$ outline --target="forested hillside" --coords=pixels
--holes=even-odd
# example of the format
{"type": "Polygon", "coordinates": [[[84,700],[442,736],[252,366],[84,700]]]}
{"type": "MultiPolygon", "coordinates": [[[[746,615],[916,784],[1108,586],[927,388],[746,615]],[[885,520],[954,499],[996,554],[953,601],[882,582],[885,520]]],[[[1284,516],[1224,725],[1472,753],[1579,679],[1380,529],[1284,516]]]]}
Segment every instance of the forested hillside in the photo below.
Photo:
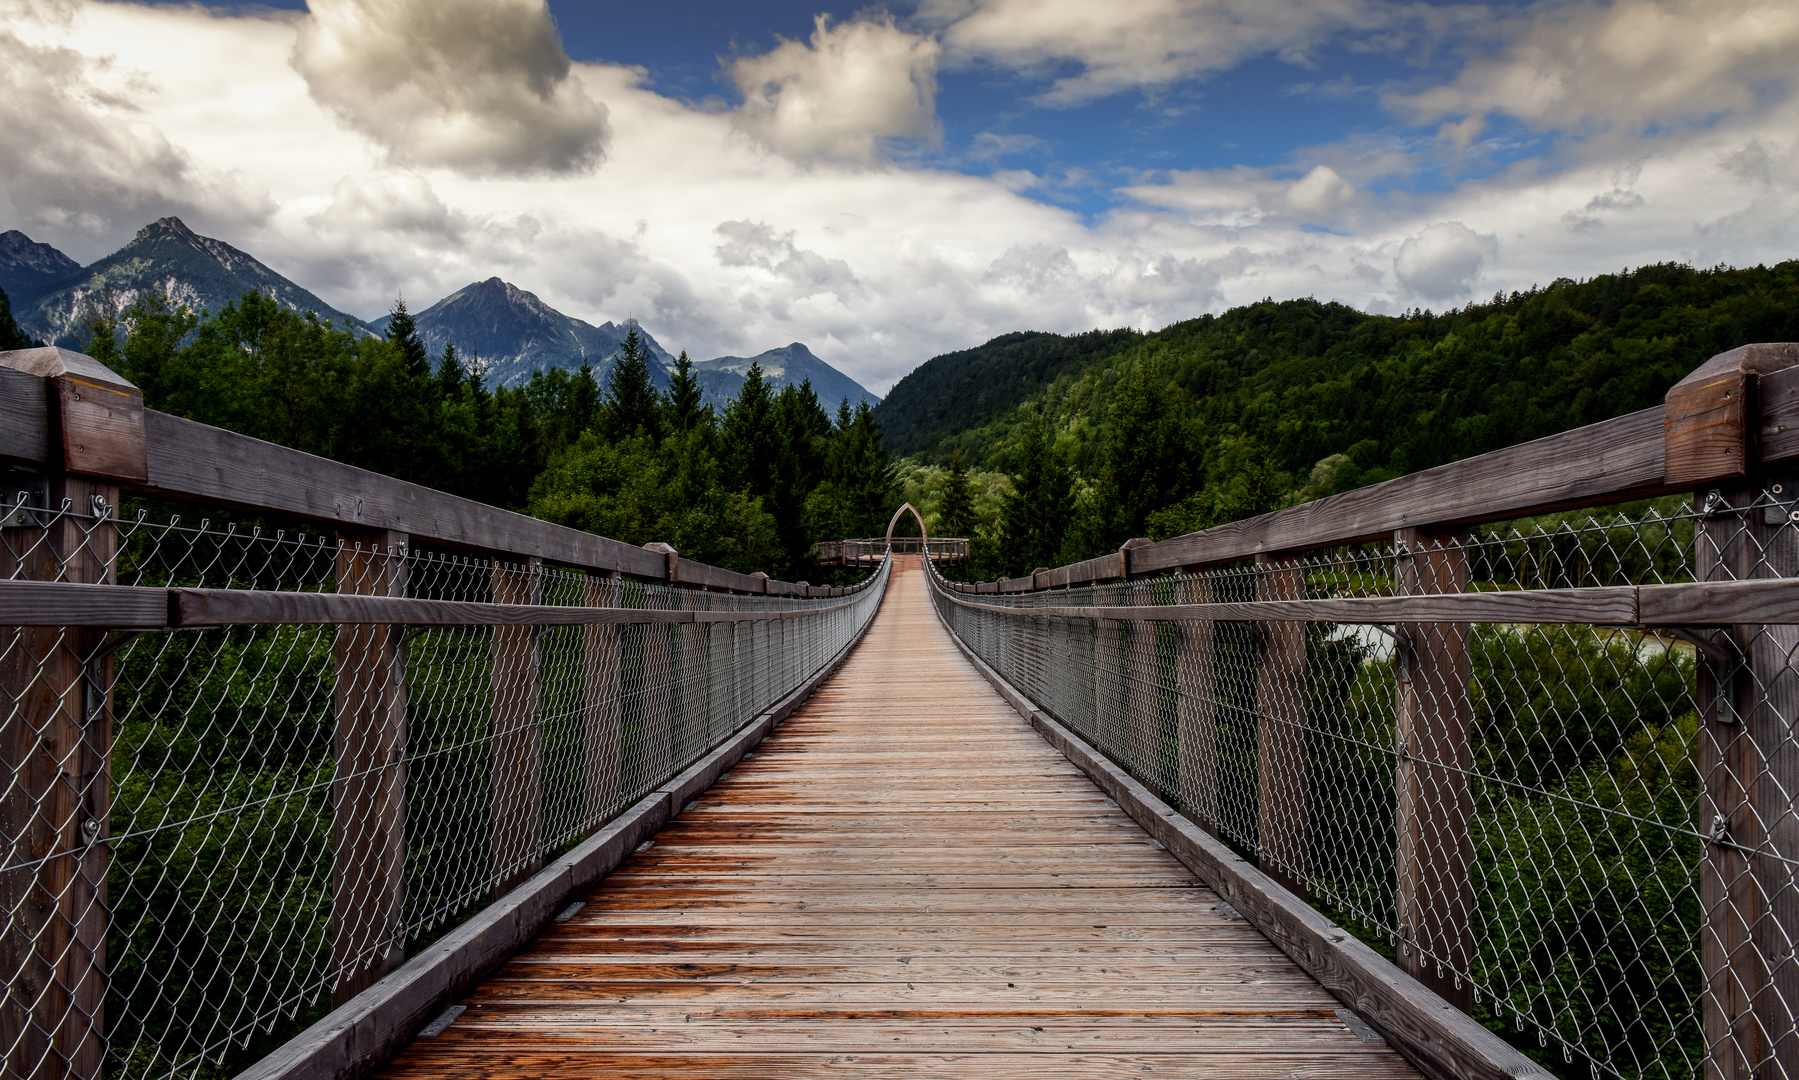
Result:
{"type": "Polygon", "coordinates": [[[808,552],[815,539],[865,535],[884,527],[893,502],[892,473],[869,407],[827,412],[806,382],[773,390],[753,367],[740,392],[721,412],[704,405],[692,365],[682,353],[668,391],[659,391],[650,377],[650,357],[633,332],[607,371],[551,369],[513,387],[490,386],[464,366],[452,345],[431,356],[403,304],[396,306],[383,338],[345,331],[251,291],[205,320],[151,295],[115,318],[88,317],[86,351],[142,387],[147,406],[632,543],[665,541],[690,558],[737,570],[819,582],[825,579],[808,552]]]}
{"type": "MultiPolygon", "coordinates": [[[[1141,335],[1115,332],[1109,343],[994,417],[914,447],[906,487],[935,509],[958,455],[976,484],[977,575],[1010,574],[1099,554],[1134,536],[1165,537],[1341,491],[1655,405],[1674,382],[1711,355],[1747,342],[1799,339],[1799,260],[1770,267],[1698,269],[1668,263],[1579,282],[1566,280],[1451,312],[1379,316],[1312,300],[1259,303],[1141,335]]],[[[1092,335],[1015,337],[1041,354],[1061,343],[1092,343],[1092,335]]],[[[898,386],[879,412],[897,427],[898,386]]]]}

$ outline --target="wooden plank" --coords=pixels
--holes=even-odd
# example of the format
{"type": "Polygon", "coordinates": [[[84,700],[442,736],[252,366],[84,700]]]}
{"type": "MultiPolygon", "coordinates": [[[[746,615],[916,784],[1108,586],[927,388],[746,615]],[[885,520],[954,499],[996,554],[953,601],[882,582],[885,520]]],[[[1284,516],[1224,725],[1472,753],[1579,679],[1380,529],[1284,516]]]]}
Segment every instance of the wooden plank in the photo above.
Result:
{"type": "MultiPolygon", "coordinates": [[[[166,609],[175,612],[174,626],[191,627],[263,624],[379,623],[433,626],[477,625],[516,626],[622,625],[709,622],[753,622],[811,617],[850,606],[854,601],[777,612],[753,611],[748,612],[601,608],[554,605],[518,605],[311,593],[216,589],[141,590],[161,594],[166,609]]],[[[112,619],[103,609],[95,618],[112,619]]],[[[0,596],[4,595],[5,583],[0,582],[0,596]]]]}
{"type": "MultiPolygon", "coordinates": [[[[505,625],[492,629],[491,656],[491,808],[492,894],[497,898],[511,890],[540,869],[543,842],[542,785],[542,693],[538,627],[529,625],[505,625]]],[[[493,598],[500,604],[535,605],[541,603],[542,560],[509,563],[495,559],[491,574],[493,598]]]]}
{"type": "Polygon", "coordinates": [[[1263,552],[1295,550],[1381,538],[1402,527],[1465,525],[1662,494],[1675,489],[1663,479],[1663,409],[1658,407],[1449,464],[1263,516],[1150,545],[1131,553],[1135,573],[1241,560],[1263,552]]]}
{"type": "Polygon", "coordinates": [[[168,590],[162,589],[70,582],[51,582],[0,578],[0,627],[51,626],[82,626],[145,630],[165,628],[169,623],[170,599],[168,590]]]}
{"type": "MultiPolygon", "coordinates": [[[[1799,622],[1799,580],[1762,578],[1747,580],[1706,581],[1665,585],[1642,586],[1639,590],[1639,620],[1644,625],[1669,626],[1718,626],[1736,624],[1768,624],[1791,625],[1799,622]]],[[[1771,537],[1791,535],[1792,530],[1786,527],[1777,533],[1762,526],[1771,537]]],[[[1725,520],[1733,530],[1743,518],[1731,514],[1725,520]]],[[[1748,491],[1742,491],[1738,498],[1751,497],[1748,491]]]]}
{"type": "MultiPolygon", "coordinates": [[[[1195,620],[1177,624],[1175,671],[1177,695],[1177,755],[1179,771],[1179,792],[1182,809],[1196,822],[1216,836],[1219,815],[1215,621],[1195,620]]],[[[1191,574],[1180,580],[1176,601],[1186,605],[1205,605],[1212,599],[1212,581],[1203,575],[1191,574]]]]}
{"type": "MultiPolygon", "coordinates": [[[[0,1007],[0,1073],[23,1078],[98,1078],[102,1072],[106,969],[107,877],[110,833],[113,657],[89,661],[107,640],[104,631],[71,627],[0,626],[0,698],[8,703],[0,717],[0,759],[8,778],[0,797],[0,836],[8,845],[14,867],[0,875],[0,967],[10,982],[0,1007]]],[[[116,578],[118,487],[81,477],[53,474],[47,487],[52,506],[67,501],[77,513],[57,516],[45,527],[7,528],[0,549],[0,577],[106,585],[116,578]],[[106,518],[78,516],[94,507],[112,510],[106,518]]]]}
{"type": "MultiPolygon", "coordinates": [[[[1472,677],[1468,623],[1416,623],[1397,627],[1395,658],[1395,739],[1402,750],[1396,768],[1396,903],[1400,928],[1399,957],[1402,969],[1463,1012],[1473,1011],[1473,868],[1471,770],[1472,677]]],[[[1468,586],[1467,534],[1404,528],[1396,533],[1396,588],[1407,595],[1459,593],[1468,586]]]]}
{"type": "Polygon", "coordinates": [[[1799,457],[1799,367],[1789,367],[1762,375],[1758,387],[1757,402],[1759,418],[1758,440],[1762,464],[1784,463],[1799,457]]]}
{"type": "Polygon", "coordinates": [[[322,1019],[239,1075],[239,1080],[359,1080],[374,1074],[447,1004],[468,991],[546,927],[571,898],[592,889],[682,808],[672,804],[671,791],[686,791],[694,773],[704,774],[715,762],[740,760],[779,721],[808,698],[834,673],[861,641],[861,632],[822,669],[676,780],[649,794],[517,888],[420,952],[399,970],[322,1019]]]}
{"type": "Polygon", "coordinates": [[[243,510],[276,513],[331,525],[405,532],[415,539],[460,548],[541,558],[577,567],[614,570],[659,581],[666,577],[666,557],[635,546],[535,519],[203,424],[148,410],[145,415],[149,477],[142,493],[191,500],[243,510]]]}
{"type": "MultiPolygon", "coordinates": [[[[1454,622],[1476,623],[1637,625],[1638,586],[1610,586],[1570,589],[1467,593],[1441,596],[1384,596],[1335,599],[1229,602],[1203,604],[1069,607],[1049,606],[1026,609],[1000,608],[952,596],[949,602],[1026,617],[1049,617],[1075,619],[1120,619],[1327,622],[1347,623],[1454,622]]],[[[1674,595],[1687,585],[1657,586],[1674,595]]]]}
{"type": "MultiPolygon", "coordinates": [[[[1308,895],[1309,801],[1307,742],[1306,626],[1291,621],[1263,621],[1256,624],[1262,647],[1258,650],[1256,711],[1257,731],[1258,817],[1257,846],[1260,868],[1303,900],[1308,895]]],[[[1307,587],[1304,561],[1291,557],[1257,556],[1257,599],[1265,601],[1293,601],[1303,599],[1307,587]]]]}
{"type": "Polygon", "coordinates": [[[42,467],[50,453],[50,437],[46,381],[42,377],[6,366],[0,359],[0,458],[42,467]]]}
{"type": "MultiPolygon", "coordinates": [[[[404,896],[406,767],[402,751],[407,739],[407,651],[400,628],[384,624],[339,625],[333,640],[334,777],[333,781],[332,958],[335,977],[331,991],[332,1007],[340,1006],[399,966],[404,958],[404,896]]],[[[404,596],[408,585],[407,536],[390,532],[340,533],[334,570],[337,587],[343,593],[377,596],[404,596]]]]}
{"type": "Polygon", "coordinates": [[[1552,1075],[1393,965],[1180,814],[1066,728],[1040,710],[958,642],[965,657],[1021,715],[1151,835],[1202,878],[1276,946],[1401,1050],[1410,1062],[1434,1080],[1552,1079],[1552,1075]]]}
{"type": "Polygon", "coordinates": [[[1100,1075],[1128,1058],[1170,1075],[1229,1075],[1236,1061],[1257,1075],[1414,1076],[1390,1049],[1357,1039],[1333,1012],[1336,1003],[1242,920],[1223,918],[1215,899],[1029,730],[957,655],[929,609],[916,556],[908,558],[863,646],[780,729],[612,875],[575,918],[554,928],[463,1002],[469,1009],[440,1037],[415,1042],[388,1070],[393,1076],[600,1074],[675,1076],[806,1075],[878,1065],[871,1074],[1100,1075]],[[986,804],[981,821],[945,808],[986,804]],[[1114,843],[1076,843],[1095,826],[1114,843]],[[1004,832],[987,827],[996,814],[1013,815],[1004,832]]]}

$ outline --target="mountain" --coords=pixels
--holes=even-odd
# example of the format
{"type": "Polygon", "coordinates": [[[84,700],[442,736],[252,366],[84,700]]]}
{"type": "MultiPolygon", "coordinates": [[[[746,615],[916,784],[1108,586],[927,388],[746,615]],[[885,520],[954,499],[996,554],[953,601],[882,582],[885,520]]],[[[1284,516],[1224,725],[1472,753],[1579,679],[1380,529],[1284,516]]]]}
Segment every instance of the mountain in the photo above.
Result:
{"type": "Polygon", "coordinates": [[[728,356],[694,363],[694,367],[703,393],[703,402],[720,409],[739,392],[752,362],[760,364],[765,378],[774,390],[788,383],[797,384],[808,379],[827,411],[834,412],[839,401],[847,398],[853,407],[864,399],[873,407],[882,400],[856,382],[810,352],[804,344],[796,342],[784,347],[769,350],[751,358],[728,356]]]}
{"type": "Polygon", "coordinates": [[[1130,330],[1096,331],[1069,336],[1040,332],[1016,332],[997,337],[980,346],[934,357],[912,371],[891,389],[876,413],[888,449],[900,457],[934,449],[947,436],[988,423],[1044,389],[1060,375],[1117,352],[1138,337],[1130,330]]]}
{"type": "MultiPolygon", "coordinates": [[[[454,343],[460,354],[477,356],[490,385],[510,385],[527,380],[533,371],[555,367],[577,369],[585,358],[603,379],[610,358],[619,350],[633,325],[655,363],[650,365],[652,379],[662,388],[668,385],[667,367],[674,358],[632,319],[623,325],[608,322],[598,327],[555,310],[533,294],[495,277],[463,287],[413,317],[422,339],[435,358],[447,343],[454,343]]],[[[392,316],[384,316],[370,325],[379,332],[384,332],[392,316]]]]}
{"type": "Polygon", "coordinates": [[[115,313],[144,296],[157,294],[197,312],[215,312],[250,291],[262,293],[290,310],[315,312],[332,323],[367,330],[359,320],[335,309],[249,255],[221,241],[196,234],[177,218],[168,216],[142,229],[127,246],[66,278],[29,305],[18,305],[16,316],[24,331],[60,344],[78,346],[75,335],[87,313],[96,306],[109,303],[115,313]]]}
{"type": "Polygon", "coordinates": [[[14,308],[21,309],[63,280],[72,277],[81,270],[79,263],[50,245],[36,242],[20,231],[12,230],[0,234],[0,290],[4,290],[14,308]]]}

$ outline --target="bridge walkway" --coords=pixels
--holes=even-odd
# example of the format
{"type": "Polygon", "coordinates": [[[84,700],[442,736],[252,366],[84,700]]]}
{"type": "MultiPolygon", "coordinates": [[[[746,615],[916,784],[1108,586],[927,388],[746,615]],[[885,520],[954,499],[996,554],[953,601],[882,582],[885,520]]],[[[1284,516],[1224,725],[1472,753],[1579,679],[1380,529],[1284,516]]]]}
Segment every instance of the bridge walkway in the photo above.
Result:
{"type": "Polygon", "coordinates": [[[1338,1003],[1171,857],[1019,718],[962,657],[933,614],[916,555],[903,560],[865,641],[801,711],[593,892],[578,915],[548,931],[466,999],[467,1010],[438,1038],[416,1040],[385,1072],[409,1080],[491,1077],[1009,1076],[1412,1077],[1419,1075],[1385,1044],[1364,1042],[1335,1012],[1338,1003]]]}

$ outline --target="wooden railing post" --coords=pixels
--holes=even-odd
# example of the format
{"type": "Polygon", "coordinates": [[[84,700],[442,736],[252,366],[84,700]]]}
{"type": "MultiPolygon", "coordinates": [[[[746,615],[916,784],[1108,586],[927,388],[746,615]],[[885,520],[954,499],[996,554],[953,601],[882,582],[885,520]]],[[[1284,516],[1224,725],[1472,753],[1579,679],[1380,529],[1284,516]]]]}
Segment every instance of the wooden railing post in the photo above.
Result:
{"type": "MultiPolygon", "coordinates": [[[[1181,808],[1188,818],[1214,836],[1218,834],[1218,813],[1215,622],[1208,620],[1191,620],[1178,623],[1175,664],[1177,691],[1177,751],[1181,808]]],[[[1200,568],[1186,568],[1177,585],[1176,604],[1204,604],[1212,601],[1211,581],[1200,568]]]]}
{"type": "MultiPolygon", "coordinates": [[[[541,670],[538,654],[538,626],[496,626],[492,632],[492,835],[493,895],[502,895],[540,868],[542,847],[541,772],[541,670]]],[[[495,603],[532,604],[540,602],[542,560],[534,557],[517,564],[496,559],[492,567],[493,595],[495,603]]]]}
{"type": "MultiPolygon", "coordinates": [[[[365,624],[339,624],[333,642],[334,686],[333,872],[332,877],[333,1007],[339,1006],[400,965],[404,958],[405,766],[403,755],[407,734],[407,654],[402,627],[365,624]]],[[[402,598],[407,593],[407,534],[389,531],[339,532],[335,572],[338,593],[402,598]]]]}
{"type": "MultiPolygon", "coordinates": [[[[623,762],[619,626],[595,623],[583,627],[583,743],[585,790],[584,823],[590,828],[599,825],[621,806],[623,782],[623,762]]],[[[617,571],[589,571],[584,580],[584,603],[591,608],[617,606],[617,571]]]]}
{"type": "MultiPolygon", "coordinates": [[[[1301,898],[1307,897],[1308,798],[1306,748],[1306,625],[1290,621],[1265,621],[1258,623],[1262,646],[1258,662],[1258,840],[1260,868],[1301,898]]],[[[1306,570],[1302,558],[1258,555],[1257,599],[1264,601],[1305,599],[1306,570]]]]}
{"type": "MultiPolygon", "coordinates": [[[[1799,887],[1792,868],[1799,859],[1799,729],[1799,625],[1738,625],[1704,631],[1716,647],[1698,658],[1699,766],[1702,788],[1696,824],[1708,837],[1700,867],[1702,1004],[1706,1077],[1720,1080],[1799,1076],[1799,958],[1799,887]]],[[[1799,525],[1788,506],[1799,469],[1771,473],[1760,463],[1760,377],[1799,365],[1799,344],[1749,345],[1714,357],[1672,388],[1666,398],[1664,454],[1666,482],[1696,485],[1695,575],[1700,582],[1799,577],[1799,525]]]]}
{"type": "MultiPolygon", "coordinates": [[[[1396,772],[1396,896],[1401,967],[1465,1013],[1472,1010],[1472,962],[1472,805],[1468,771],[1472,763],[1469,628],[1466,623],[1400,623],[1396,629],[1396,741],[1400,751],[1396,772]]],[[[1396,532],[1396,592],[1401,595],[1464,593],[1469,580],[1464,534],[1407,528],[1396,532]]]]}
{"type": "MultiPolygon", "coordinates": [[[[0,793],[0,841],[7,845],[4,862],[25,864],[0,876],[0,976],[5,985],[0,1011],[0,1074],[8,1078],[98,1078],[103,1070],[110,829],[114,640],[103,630],[68,627],[0,628],[0,756],[9,779],[0,793]]],[[[6,527],[0,550],[0,577],[86,583],[116,583],[120,481],[144,482],[147,477],[143,398],[133,385],[85,356],[54,348],[0,353],[0,365],[42,377],[49,452],[40,505],[6,527]]]]}

